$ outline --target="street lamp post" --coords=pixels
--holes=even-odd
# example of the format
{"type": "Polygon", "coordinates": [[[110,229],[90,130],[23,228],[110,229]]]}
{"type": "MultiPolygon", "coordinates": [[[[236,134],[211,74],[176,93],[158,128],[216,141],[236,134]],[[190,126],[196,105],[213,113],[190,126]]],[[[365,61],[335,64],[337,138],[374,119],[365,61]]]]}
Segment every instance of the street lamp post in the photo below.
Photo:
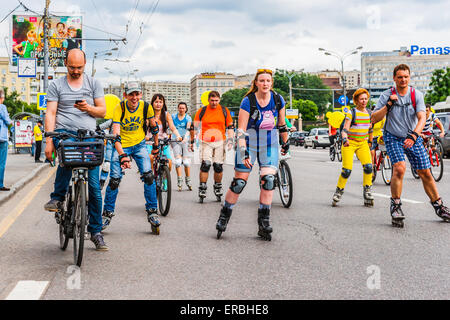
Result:
{"type": "Polygon", "coordinates": [[[362,46],[360,46],[355,49],[353,49],[343,54],[342,55],[333,51],[327,50],[323,48],[319,48],[318,50],[320,51],[324,51],[324,54],[327,55],[333,56],[339,59],[341,63],[341,75],[343,88],[344,100],[344,106],[346,106],[347,105],[345,77],[344,70],[344,61],[348,56],[359,53],[357,52],[362,49],[362,46]]]}
{"type": "Polygon", "coordinates": [[[92,68],[91,75],[93,77],[95,73],[95,69],[94,66],[95,60],[99,55],[110,56],[112,55],[112,52],[110,51],[117,51],[118,49],[118,47],[113,48],[108,50],[98,52],[94,52],[92,64],[92,68]]]}

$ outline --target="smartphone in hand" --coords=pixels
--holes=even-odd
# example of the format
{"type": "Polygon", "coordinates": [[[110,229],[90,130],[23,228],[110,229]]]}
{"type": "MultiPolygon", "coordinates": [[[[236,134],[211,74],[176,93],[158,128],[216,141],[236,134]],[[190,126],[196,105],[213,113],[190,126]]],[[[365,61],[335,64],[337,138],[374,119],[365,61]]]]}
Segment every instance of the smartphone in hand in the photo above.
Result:
{"type": "Polygon", "coordinates": [[[83,100],[75,100],[75,104],[79,104],[82,103],[83,100]]]}

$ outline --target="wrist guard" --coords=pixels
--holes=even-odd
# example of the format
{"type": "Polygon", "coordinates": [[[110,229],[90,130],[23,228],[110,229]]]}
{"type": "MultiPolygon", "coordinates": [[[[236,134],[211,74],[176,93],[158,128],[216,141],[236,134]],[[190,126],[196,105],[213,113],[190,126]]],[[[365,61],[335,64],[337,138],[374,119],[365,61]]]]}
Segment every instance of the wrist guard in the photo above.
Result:
{"type": "Polygon", "coordinates": [[[288,141],[286,142],[285,143],[281,145],[281,148],[284,153],[286,153],[290,150],[289,149],[290,146],[288,141]]]}
{"type": "Polygon", "coordinates": [[[348,139],[347,138],[343,138],[342,141],[343,145],[347,143],[348,141],[348,139]]]}
{"type": "Polygon", "coordinates": [[[348,130],[344,128],[344,129],[341,130],[347,134],[350,132],[348,130]]]}
{"type": "Polygon", "coordinates": [[[241,157],[242,162],[245,160],[250,158],[249,152],[246,147],[241,146],[239,149],[240,159],[241,157]]]}
{"type": "Polygon", "coordinates": [[[247,138],[245,137],[248,136],[248,133],[244,132],[242,129],[238,129],[237,134],[237,139],[239,140],[247,138]]]}
{"type": "Polygon", "coordinates": [[[410,139],[415,143],[417,140],[419,136],[415,131],[408,131],[408,133],[406,139],[410,139]]]}
{"type": "Polygon", "coordinates": [[[122,165],[127,162],[130,162],[130,160],[123,160],[123,158],[127,158],[128,157],[127,153],[123,153],[122,155],[119,155],[119,161],[121,165],[122,165]]]}
{"type": "Polygon", "coordinates": [[[233,129],[234,131],[235,127],[233,123],[232,125],[229,126],[225,129],[233,129]]]}

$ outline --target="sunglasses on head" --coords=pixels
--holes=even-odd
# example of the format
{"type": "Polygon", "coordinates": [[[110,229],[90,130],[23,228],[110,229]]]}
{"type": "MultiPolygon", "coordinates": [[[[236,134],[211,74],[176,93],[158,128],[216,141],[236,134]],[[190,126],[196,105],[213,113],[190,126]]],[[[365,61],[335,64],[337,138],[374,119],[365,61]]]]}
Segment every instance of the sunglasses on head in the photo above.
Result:
{"type": "Polygon", "coordinates": [[[272,75],[272,70],[268,69],[258,69],[257,72],[258,74],[263,73],[268,73],[272,75]]]}

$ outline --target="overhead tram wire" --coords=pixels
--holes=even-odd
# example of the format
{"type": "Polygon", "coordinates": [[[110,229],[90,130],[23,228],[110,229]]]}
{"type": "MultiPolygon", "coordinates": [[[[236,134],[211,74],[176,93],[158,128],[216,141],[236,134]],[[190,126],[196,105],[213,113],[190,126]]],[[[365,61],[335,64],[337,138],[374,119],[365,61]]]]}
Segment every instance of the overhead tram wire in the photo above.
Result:
{"type": "Polygon", "coordinates": [[[140,28],[140,32],[138,38],[132,51],[132,55],[128,58],[131,60],[133,54],[134,55],[136,49],[143,32],[146,26],[149,22],[154,13],[155,12],[160,0],[156,0],[154,3],[154,4],[148,11],[146,15],[149,16],[144,24],[145,18],[144,21],[141,23],[140,28]]]}

